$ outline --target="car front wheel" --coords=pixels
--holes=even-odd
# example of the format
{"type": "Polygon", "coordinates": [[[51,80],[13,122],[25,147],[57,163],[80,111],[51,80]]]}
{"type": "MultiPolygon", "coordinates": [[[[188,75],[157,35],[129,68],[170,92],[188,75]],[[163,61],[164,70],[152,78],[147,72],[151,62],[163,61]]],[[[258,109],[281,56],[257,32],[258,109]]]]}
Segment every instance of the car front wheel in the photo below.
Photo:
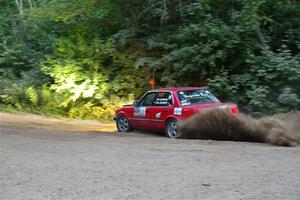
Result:
{"type": "Polygon", "coordinates": [[[120,132],[131,132],[133,130],[129,123],[128,119],[125,116],[121,115],[122,116],[118,116],[116,120],[116,125],[119,133],[120,132]]]}
{"type": "Polygon", "coordinates": [[[165,132],[166,132],[166,136],[170,138],[175,138],[177,134],[177,126],[176,122],[178,122],[174,119],[170,119],[170,121],[169,119],[166,125],[165,132]]]}

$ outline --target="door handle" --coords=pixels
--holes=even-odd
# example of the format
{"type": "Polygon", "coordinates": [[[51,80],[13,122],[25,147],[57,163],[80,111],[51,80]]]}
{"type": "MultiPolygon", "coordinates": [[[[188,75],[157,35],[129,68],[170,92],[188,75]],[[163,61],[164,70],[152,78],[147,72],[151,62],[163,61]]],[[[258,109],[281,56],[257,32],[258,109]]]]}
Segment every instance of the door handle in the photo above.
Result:
{"type": "Polygon", "coordinates": [[[167,110],[163,110],[164,113],[165,111],[165,113],[169,111],[167,110]]]}

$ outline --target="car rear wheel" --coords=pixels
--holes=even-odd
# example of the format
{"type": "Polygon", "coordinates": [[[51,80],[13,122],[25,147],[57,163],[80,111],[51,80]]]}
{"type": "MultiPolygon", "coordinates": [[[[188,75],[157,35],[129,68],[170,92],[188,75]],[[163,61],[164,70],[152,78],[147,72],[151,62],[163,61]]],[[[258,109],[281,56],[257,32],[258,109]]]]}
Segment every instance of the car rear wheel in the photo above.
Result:
{"type": "Polygon", "coordinates": [[[170,138],[175,138],[177,134],[177,123],[176,125],[177,121],[175,119],[171,119],[169,120],[168,120],[165,128],[166,136],[170,138]]]}
{"type": "Polygon", "coordinates": [[[116,120],[116,125],[119,133],[120,132],[131,132],[133,130],[129,123],[128,119],[125,116],[121,115],[122,116],[118,116],[116,120]]]}

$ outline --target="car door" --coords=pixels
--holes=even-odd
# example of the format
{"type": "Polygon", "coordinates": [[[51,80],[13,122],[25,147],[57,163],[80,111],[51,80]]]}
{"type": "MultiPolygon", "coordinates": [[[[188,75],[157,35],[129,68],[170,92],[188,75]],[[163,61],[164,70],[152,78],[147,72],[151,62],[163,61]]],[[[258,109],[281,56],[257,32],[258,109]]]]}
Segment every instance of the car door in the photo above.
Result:
{"type": "Polygon", "coordinates": [[[147,125],[147,129],[154,130],[164,130],[165,126],[165,121],[168,116],[172,114],[173,110],[173,97],[170,91],[158,91],[154,98],[153,104],[148,110],[148,116],[149,122],[147,125]]]}
{"type": "Polygon", "coordinates": [[[150,126],[150,109],[153,105],[155,95],[156,97],[156,92],[149,92],[144,95],[144,96],[140,101],[138,106],[134,107],[134,118],[137,122],[137,125],[139,128],[146,129],[150,126]]]}

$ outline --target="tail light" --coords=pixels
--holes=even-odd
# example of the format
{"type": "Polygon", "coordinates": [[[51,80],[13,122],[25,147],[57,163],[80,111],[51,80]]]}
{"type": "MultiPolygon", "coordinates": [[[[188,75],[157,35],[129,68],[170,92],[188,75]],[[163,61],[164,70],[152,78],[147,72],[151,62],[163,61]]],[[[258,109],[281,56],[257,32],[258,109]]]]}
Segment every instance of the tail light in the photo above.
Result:
{"type": "Polygon", "coordinates": [[[238,113],[238,108],[236,107],[232,107],[230,110],[230,111],[233,115],[237,115],[238,113]]]}

